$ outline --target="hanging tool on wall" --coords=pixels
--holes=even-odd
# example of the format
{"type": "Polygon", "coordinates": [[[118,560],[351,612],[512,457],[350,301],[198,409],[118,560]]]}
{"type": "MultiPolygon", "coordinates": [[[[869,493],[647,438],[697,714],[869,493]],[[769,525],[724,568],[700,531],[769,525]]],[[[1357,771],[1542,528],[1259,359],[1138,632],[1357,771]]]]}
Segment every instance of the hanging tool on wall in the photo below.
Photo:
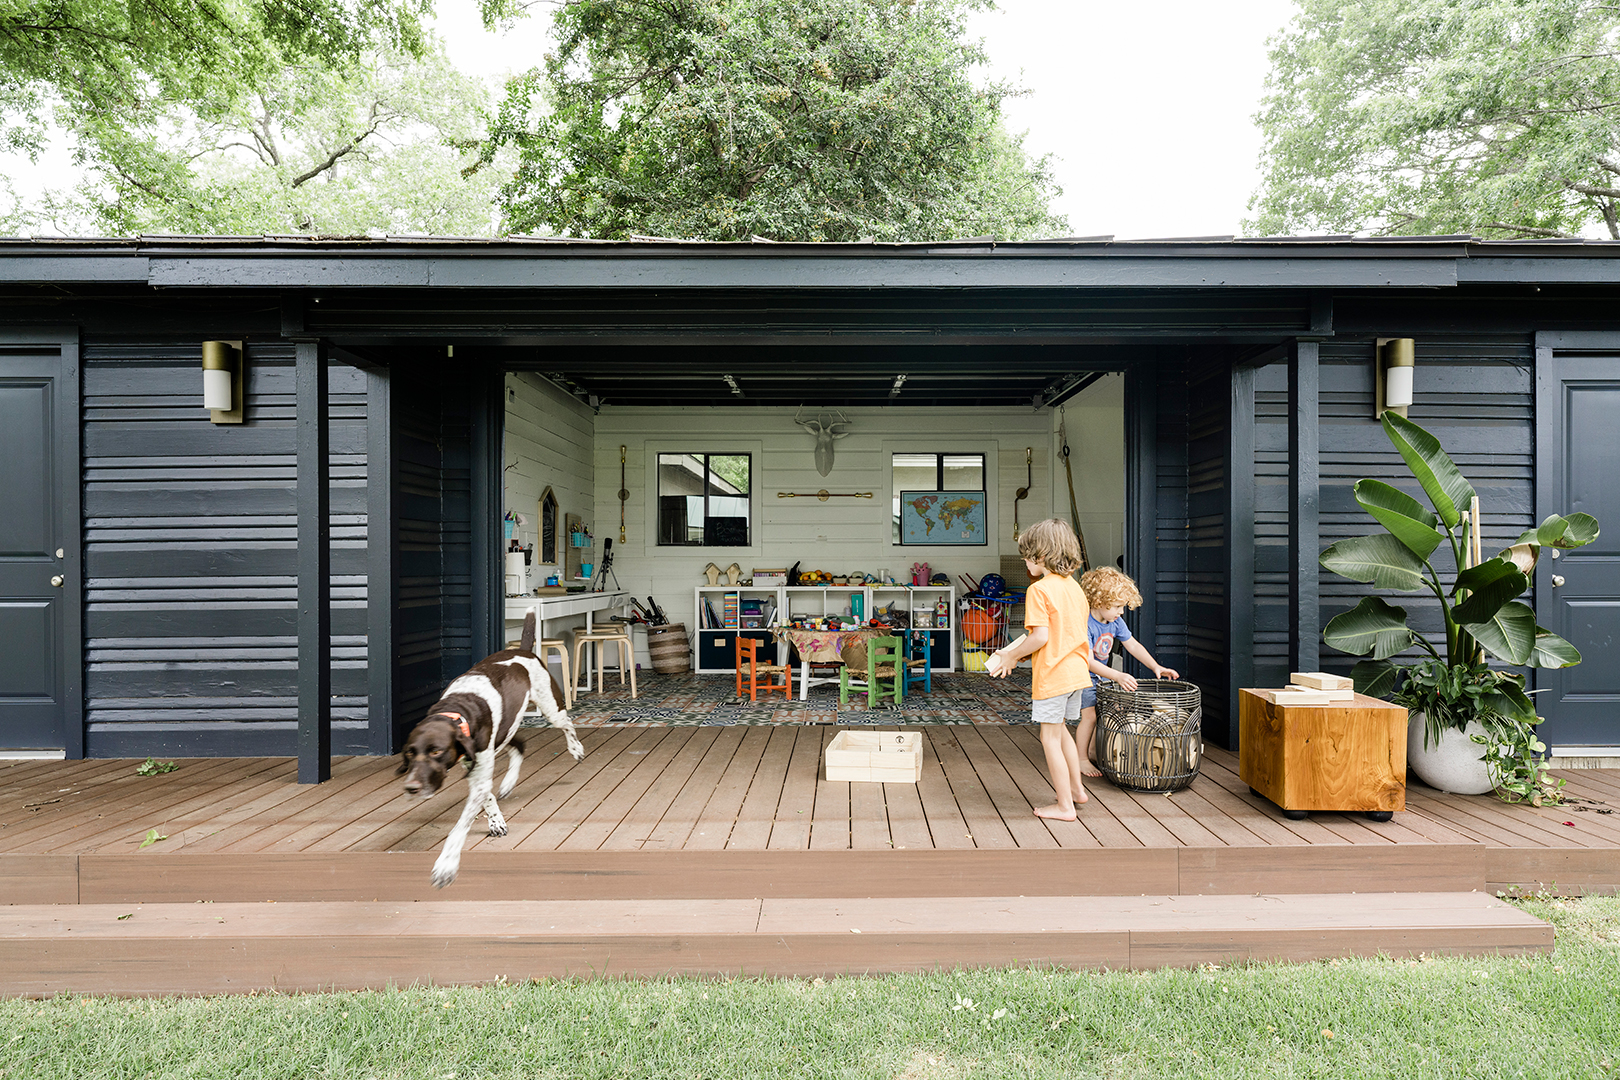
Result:
{"type": "Polygon", "coordinates": [[[1060,405],[1060,424],[1059,431],[1060,453],[1064,464],[1067,480],[1072,522],[1079,546],[1083,570],[1090,570],[1090,565],[1086,545],[1078,514],[1077,504],[1074,492],[1070,451],[1066,435],[1066,423],[1063,410],[1060,405]]]}
{"type": "Polygon", "coordinates": [[[1013,540],[1017,541],[1020,534],[1018,503],[1028,497],[1032,481],[1032,447],[1026,447],[1026,485],[1016,491],[1014,506],[1014,519],[1013,540]]]}
{"type": "Polygon", "coordinates": [[[625,518],[625,506],[629,495],[626,483],[626,459],[627,447],[621,443],[621,486],[618,492],[618,497],[621,504],[621,523],[619,541],[622,546],[626,541],[625,518]]]}

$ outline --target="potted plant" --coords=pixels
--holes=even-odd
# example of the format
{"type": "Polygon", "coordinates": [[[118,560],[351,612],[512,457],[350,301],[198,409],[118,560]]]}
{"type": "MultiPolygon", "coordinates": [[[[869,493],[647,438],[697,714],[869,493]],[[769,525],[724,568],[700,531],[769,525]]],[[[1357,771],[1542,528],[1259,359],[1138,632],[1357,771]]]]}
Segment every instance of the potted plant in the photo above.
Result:
{"type": "Polygon", "coordinates": [[[1481,793],[1496,788],[1505,798],[1541,803],[1557,790],[1545,776],[1544,745],[1534,737],[1537,717],[1521,673],[1490,666],[1487,657],[1512,668],[1572,666],[1581,660],[1577,649],[1537,624],[1534,611],[1521,601],[1543,546],[1569,550],[1592,542],[1599,535],[1599,523],[1588,514],[1553,515],[1492,558],[1481,558],[1477,494],[1432,434],[1396,413],[1384,412],[1381,425],[1432,504],[1433,512],[1405,492],[1379,480],[1363,479],[1354,484],[1355,500],[1384,527],[1385,532],[1342,540],[1323,551],[1320,565],[1348,579],[1399,592],[1431,591],[1438,600],[1444,626],[1444,655],[1429,639],[1408,627],[1406,610],[1373,595],[1328,622],[1322,637],[1331,648],[1369,658],[1356,663],[1352,673],[1357,692],[1390,699],[1412,711],[1407,761],[1421,779],[1445,790],[1481,793]],[[1449,545],[1453,575],[1443,579],[1433,562],[1435,551],[1449,545]],[[1428,654],[1415,663],[1399,664],[1392,659],[1414,648],[1428,654]],[[1457,758],[1473,780],[1456,779],[1446,765],[1457,758]]]}

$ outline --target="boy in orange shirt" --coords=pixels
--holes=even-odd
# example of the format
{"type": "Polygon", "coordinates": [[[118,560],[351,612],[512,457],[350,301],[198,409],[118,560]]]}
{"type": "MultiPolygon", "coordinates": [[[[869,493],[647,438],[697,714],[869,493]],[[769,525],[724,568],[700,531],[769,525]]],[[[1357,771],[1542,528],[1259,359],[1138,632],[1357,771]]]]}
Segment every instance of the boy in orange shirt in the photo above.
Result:
{"type": "Polygon", "coordinates": [[[1032,717],[1037,724],[1056,800],[1055,805],[1034,809],[1035,816],[1066,821],[1077,820],[1076,804],[1086,803],[1077,745],[1067,725],[1080,719],[1082,692],[1090,683],[1087,630],[1089,607],[1084,592],[1070,574],[1082,564],[1078,541],[1069,523],[1053,518],[1031,525],[1019,538],[1019,550],[1033,581],[1025,597],[1025,635],[989,656],[985,670],[994,677],[1005,677],[1025,655],[1032,658],[1032,717]]]}

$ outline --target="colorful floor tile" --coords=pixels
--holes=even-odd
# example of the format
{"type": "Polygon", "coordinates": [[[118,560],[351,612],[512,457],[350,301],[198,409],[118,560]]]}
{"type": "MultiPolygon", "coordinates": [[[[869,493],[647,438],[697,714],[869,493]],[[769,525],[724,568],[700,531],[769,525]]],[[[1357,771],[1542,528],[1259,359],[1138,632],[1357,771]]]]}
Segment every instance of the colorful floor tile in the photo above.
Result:
{"type": "MultiPolygon", "coordinates": [[[[776,694],[753,701],[735,694],[735,681],[731,675],[663,674],[645,671],[638,672],[638,696],[634,699],[611,678],[605,693],[581,691],[569,716],[580,727],[639,726],[746,726],[780,724],[867,725],[987,724],[996,725],[1029,723],[1030,682],[1027,671],[1017,671],[1002,681],[979,673],[934,673],[931,693],[913,689],[902,705],[886,704],[870,710],[863,706],[864,697],[839,706],[837,686],[813,686],[806,701],[784,701],[776,694]]],[[[530,723],[544,723],[536,716],[530,723]]]]}

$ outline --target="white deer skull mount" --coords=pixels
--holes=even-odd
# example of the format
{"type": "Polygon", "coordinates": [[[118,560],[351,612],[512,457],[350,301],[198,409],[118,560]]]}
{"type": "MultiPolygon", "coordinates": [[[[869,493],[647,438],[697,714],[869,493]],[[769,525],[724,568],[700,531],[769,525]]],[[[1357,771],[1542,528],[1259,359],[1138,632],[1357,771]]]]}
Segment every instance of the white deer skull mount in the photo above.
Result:
{"type": "Polygon", "coordinates": [[[820,476],[826,476],[830,473],[834,460],[834,440],[846,437],[851,433],[847,430],[837,430],[850,427],[851,422],[842,412],[837,411],[838,420],[828,420],[829,413],[821,413],[815,419],[807,420],[800,419],[796,412],[794,421],[812,434],[816,440],[814,455],[816,467],[820,476]]]}

